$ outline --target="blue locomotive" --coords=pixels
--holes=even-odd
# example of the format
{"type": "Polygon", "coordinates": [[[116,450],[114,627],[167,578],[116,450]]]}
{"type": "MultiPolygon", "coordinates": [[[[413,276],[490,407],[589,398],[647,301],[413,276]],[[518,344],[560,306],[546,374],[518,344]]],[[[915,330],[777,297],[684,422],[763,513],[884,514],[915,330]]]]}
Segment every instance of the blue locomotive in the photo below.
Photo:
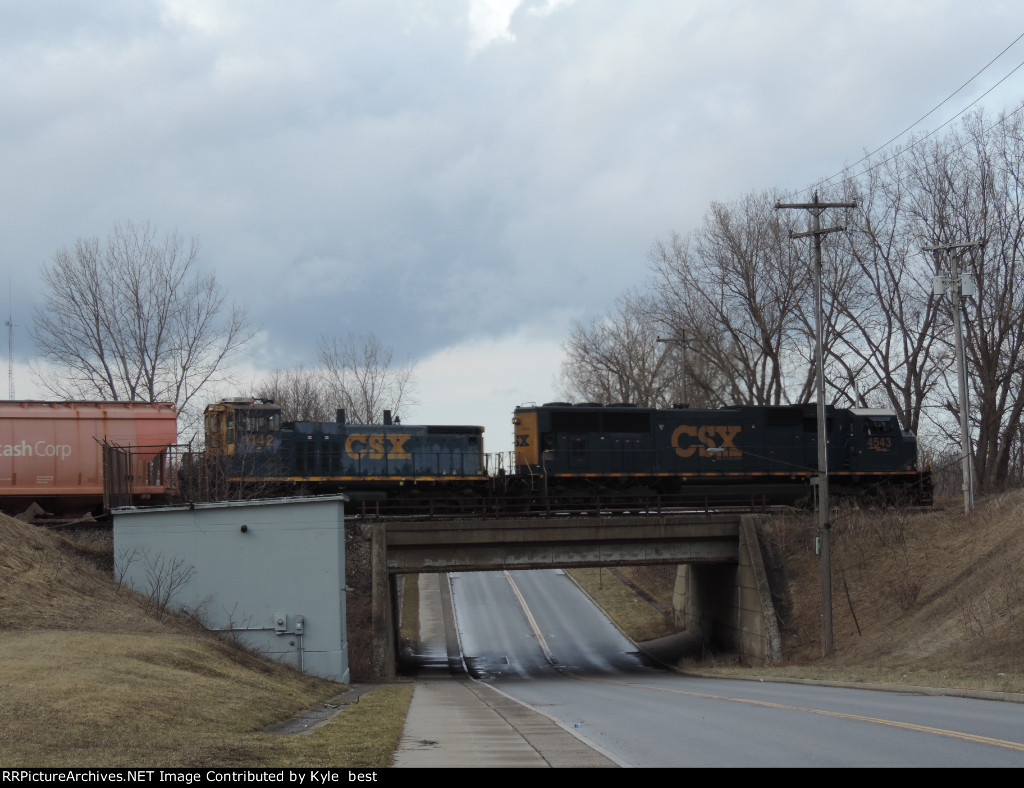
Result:
{"type": "MultiPolygon", "coordinates": [[[[792,503],[810,495],[810,482],[818,473],[817,407],[813,404],[786,406],[744,406],[707,410],[683,408],[661,409],[590,404],[548,403],[542,406],[519,407],[515,411],[515,474],[551,494],[591,487],[606,493],[629,488],[663,494],[687,494],[724,500],[731,496],[760,497],[765,503],[792,503]]],[[[875,409],[841,409],[826,407],[829,488],[837,495],[872,494],[930,504],[930,474],[918,471],[916,437],[900,427],[895,413],[875,409]]]]}
{"type": "MultiPolygon", "coordinates": [[[[710,410],[560,403],[516,407],[514,466],[509,474],[489,472],[481,426],[406,426],[385,415],[384,425],[349,425],[342,410],[335,422],[281,422],[281,407],[271,402],[236,398],[208,406],[205,413],[206,451],[225,483],[248,486],[251,495],[345,492],[355,499],[404,500],[434,496],[466,506],[470,502],[526,501],[529,509],[589,500],[659,501],[721,506],[732,503],[789,504],[809,501],[817,468],[817,420],[815,404],[771,407],[743,406],[710,410]]],[[[830,488],[835,496],[868,496],[921,504],[931,503],[930,472],[918,470],[916,436],[900,428],[895,413],[873,409],[828,409],[827,414],[827,455],[830,488]]]]}
{"type": "Polygon", "coordinates": [[[424,489],[435,485],[476,484],[487,481],[481,426],[406,426],[393,421],[386,410],[383,425],[349,425],[341,409],[335,422],[282,422],[280,405],[253,399],[231,399],[207,406],[204,418],[207,457],[215,458],[228,483],[260,485],[262,490],[283,493],[299,490],[311,492],[386,490],[399,486],[418,485],[424,489]]]}

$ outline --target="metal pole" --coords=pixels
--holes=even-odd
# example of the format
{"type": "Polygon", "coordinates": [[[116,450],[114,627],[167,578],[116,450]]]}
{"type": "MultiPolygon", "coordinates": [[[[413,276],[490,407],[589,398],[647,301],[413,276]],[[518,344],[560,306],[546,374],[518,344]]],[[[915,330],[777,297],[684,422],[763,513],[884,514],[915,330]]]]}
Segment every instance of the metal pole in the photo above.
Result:
{"type": "Polygon", "coordinates": [[[957,347],[956,362],[958,385],[959,412],[962,458],[962,489],[965,514],[969,514],[973,507],[973,483],[972,454],[968,426],[968,393],[966,375],[965,345],[961,309],[961,286],[956,258],[950,254],[954,284],[953,298],[954,304],[955,334],[957,347]]]}
{"type": "MultiPolygon", "coordinates": [[[[957,375],[961,440],[962,489],[965,514],[969,514],[974,504],[973,453],[970,441],[969,428],[969,394],[962,313],[964,294],[963,279],[957,258],[953,255],[952,250],[973,247],[985,247],[986,241],[979,241],[956,244],[939,244],[932,246],[922,247],[922,251],[944,251],[950,258],[951,278],[947,280],[940,276],[936,277],[953,288],[954,325],[956,348],[956,371],[957,375]]],[[[944,293],[944,288],[934,291],[939,295],[944,293]]]]}

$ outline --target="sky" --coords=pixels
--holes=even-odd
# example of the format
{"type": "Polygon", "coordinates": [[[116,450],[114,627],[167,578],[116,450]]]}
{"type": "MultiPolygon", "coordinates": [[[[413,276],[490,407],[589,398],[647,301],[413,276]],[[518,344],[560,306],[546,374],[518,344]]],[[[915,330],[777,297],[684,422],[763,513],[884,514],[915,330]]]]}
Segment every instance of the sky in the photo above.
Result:
{"type": "MultiPolygon", "coordinates": [[[[416,405],[401,416],[404,423],[483,424],[490,452],[511,450],[511,415],[515,405],[557,399],[562,346],[573,325],[606,312],[619,294],[647,280],[647,254],[654,241],[698,228],[710,204],[773,188],[795,193],[853,163],[926,114],[1024,32],[1019,2],[732,0],[291,0],[37,0],[0,2],[0,210],[0,266],[7,267],[16,397],[43,397],[29,370],[35,355],[28,329],[42,294],[40,271],[57,250],[131,220],[201,240],[201,263],[249,313],[259,332],[234,365],[237,397],[266,371],[315,364],[318,337],[374,333],[417,369],[416,405]]],[[[1024,40],[915,129],[929,131],[957,114],[1024,60],[1024,40]]],[[[1016,107],[1024,97],[1024,68],[980,100],[992,114],[1016,107]]]]}

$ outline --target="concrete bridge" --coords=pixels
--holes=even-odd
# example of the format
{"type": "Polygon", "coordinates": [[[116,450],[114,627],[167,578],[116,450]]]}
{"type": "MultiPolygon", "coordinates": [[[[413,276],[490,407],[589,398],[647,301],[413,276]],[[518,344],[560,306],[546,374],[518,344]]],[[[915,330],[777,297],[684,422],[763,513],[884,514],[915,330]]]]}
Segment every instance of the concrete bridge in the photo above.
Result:
{"type": "Polygon", "coordinates": [[[478,519],[435,522],[380,521],[366,525],[372,530],[372,555],[374,672],[381,677],[394,677],[396,664],[396,576],[404,574],[663,564],[678,565],[675,599],[676,626],[720,644],[752,662],[778,662],[781,658],[780,640],[768,583],[756,535],[756,515],[724,514],[647,514],[634,516],[491,520],[478,519]]]}

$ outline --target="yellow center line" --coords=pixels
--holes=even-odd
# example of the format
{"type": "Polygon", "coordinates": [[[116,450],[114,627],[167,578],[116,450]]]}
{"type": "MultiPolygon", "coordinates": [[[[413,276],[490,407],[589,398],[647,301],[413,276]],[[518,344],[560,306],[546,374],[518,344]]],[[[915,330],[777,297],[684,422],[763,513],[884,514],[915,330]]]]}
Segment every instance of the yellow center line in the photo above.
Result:
{"type": "Polygon", "coordinates": [[[770,708],[808,713],[837,718],[861,721],[919,732],[959,739],[970,742],[988,744],[1017,751],[1024,752],[1024,743],[998,739],[990,737],[928,726],[854,714],[802,707],[765,701],[712,694],[654,686],[632,682],[626,682],[582,676],[563,671],[566,676],[583,681],[590,681],[637,688],[707,699],[728,701],[770,708]]]}
{"type": "MultiPolygon", "coordinates": [[[[769,708],[793,711],[878,724],[918,732],[944,736],[970,742],[987,744],[1017,751],[1024,752],[1024,743],[1016,742],[922,725],[854,714],[801,707],[765,701],[682,690],[636,683],[582,676],[560,668],[562,674],[577,680],[608,684],[707,699],[728,701],[769,708]]],[[[554,658],[538,625],[518,587],[507,570],[503,572],[520,604],[529,624],[537,639],[546,658],[554,665],[554,658]]]]}
{"type": "Polygon", "coordinates": [[[518,587],[512,578],[509,571],[505,570],[503,574],[510,585],[513,592],[517,598],[526,617],[529,625],[538,641],[545,656],[549,662],[554,663],[553,657],[542,633],[538,625],[518,587]]]}

